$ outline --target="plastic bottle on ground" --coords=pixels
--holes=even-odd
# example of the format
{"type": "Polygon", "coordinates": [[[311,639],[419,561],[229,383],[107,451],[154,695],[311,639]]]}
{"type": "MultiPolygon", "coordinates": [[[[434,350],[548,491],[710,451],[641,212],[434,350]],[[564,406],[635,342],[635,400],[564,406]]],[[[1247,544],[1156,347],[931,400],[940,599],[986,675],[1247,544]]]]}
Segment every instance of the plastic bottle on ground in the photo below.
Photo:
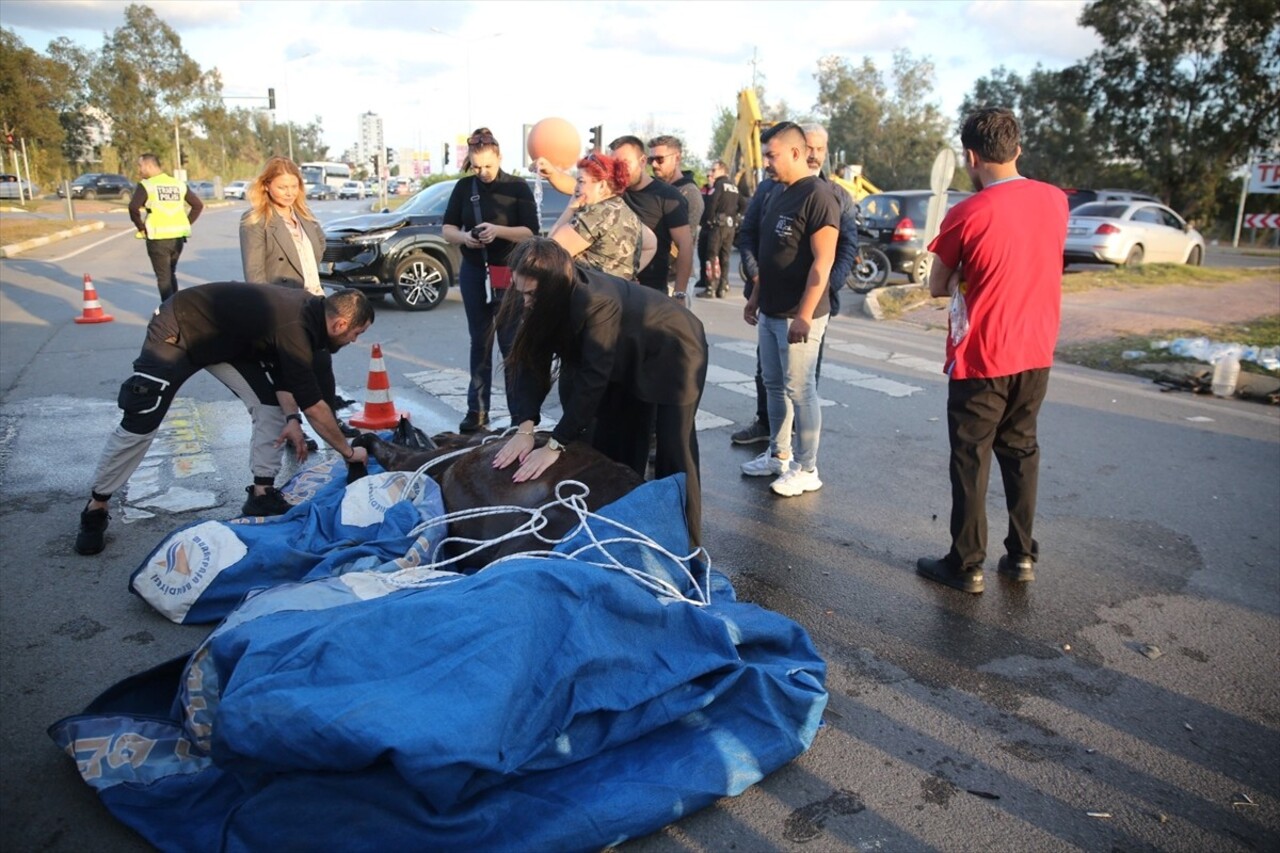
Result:
{"type": "Polygon", "coordinates": [[[1212,393],[1216,396],[1225,398],[1234,396],[1240,371],[1240,362],[1237,350],[1233,349],[1222,354],[1215,364],[1212,380],[1212,393]]]}

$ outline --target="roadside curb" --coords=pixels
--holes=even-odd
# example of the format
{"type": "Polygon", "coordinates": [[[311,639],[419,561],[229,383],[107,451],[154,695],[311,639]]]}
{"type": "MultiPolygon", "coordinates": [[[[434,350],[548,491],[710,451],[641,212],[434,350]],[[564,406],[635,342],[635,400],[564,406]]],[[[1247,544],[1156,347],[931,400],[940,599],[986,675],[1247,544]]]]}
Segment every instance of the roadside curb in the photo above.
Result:
{"type": "Polygon", "coordinates": [[[46,245],[50,243],[104,228],[105,222],[98,220],[41,237],[33,238],[8,245],[0,246],[0,258],[10,258],[31,249],[46,245]]]}
{"type": "Polygon", "coordinates": [[[873,289],[865,295],[863,305],[863,312],[874,320],[881,321],[885,319],[883,311],[879,303],[880,295],[902,293],[922,289],[924,284],[907,284],[903,285],[895,285],[882,288],[873,289]]]}

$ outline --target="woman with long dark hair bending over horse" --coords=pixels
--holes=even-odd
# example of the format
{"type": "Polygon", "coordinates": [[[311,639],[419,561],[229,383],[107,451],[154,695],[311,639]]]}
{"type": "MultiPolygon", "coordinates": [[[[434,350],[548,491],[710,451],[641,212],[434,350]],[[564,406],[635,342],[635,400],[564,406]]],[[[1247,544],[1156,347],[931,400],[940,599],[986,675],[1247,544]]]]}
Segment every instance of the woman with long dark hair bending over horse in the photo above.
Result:
{"type": "MultiPolygon", "coordinates": [[[[523,316],[508,358],[513,378],[512,420],[519,428],[493,460],[499,469],[520,462],[512,480],[521,482],[539,477],[554,465],[569,443],[583,438],[605,455],[644,476],[647,467],[649,430],[656,417],[655,475],[660,478],[682,471],[686,476],[686,515],[692,548],[701,544],[700,476],[695,417],[704,386],[708,361],[706,337],[701,322],[689,311],[665,295],[601,272],[574,265],[568,252],[551,238],[531,238],[518,245],[509,256],[513,285],[523,298],[523,316]],[[534,450],[534,429],[554,379],[553,362],[559,360],[560,397],[564,413],[546,445],[534,450]]],[[[520,310],[521,302],[511,299],[503,311],[520,310]]]]}

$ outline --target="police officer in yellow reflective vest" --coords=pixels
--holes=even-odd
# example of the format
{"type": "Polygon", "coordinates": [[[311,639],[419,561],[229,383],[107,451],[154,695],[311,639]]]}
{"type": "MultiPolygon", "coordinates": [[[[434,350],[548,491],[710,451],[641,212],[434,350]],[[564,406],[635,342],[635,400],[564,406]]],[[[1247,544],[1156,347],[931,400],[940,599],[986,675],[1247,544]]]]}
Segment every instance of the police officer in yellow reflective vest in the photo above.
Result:
{"type": "Polygon", "coordinates": [[[147,152],[139,157],[138,170],[142,178],[135,188],[128,210],[140,238],[145,236],[148,254],[155,272],[161,302],[177,291],[176,266],[187,238],[191,233],[191,226],[203,210],[203,203],[185,182],[164,173],[156,155],[147,152]]]}

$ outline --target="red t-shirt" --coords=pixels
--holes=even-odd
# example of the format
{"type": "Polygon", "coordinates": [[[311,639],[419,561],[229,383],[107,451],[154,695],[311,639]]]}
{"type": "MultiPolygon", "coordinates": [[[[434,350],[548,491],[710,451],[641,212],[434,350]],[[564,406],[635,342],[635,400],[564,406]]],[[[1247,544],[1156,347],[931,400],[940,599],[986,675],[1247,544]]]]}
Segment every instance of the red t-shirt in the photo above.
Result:
{"type": "Polygon", "coordinates": [[[1069,211],[1065,194],[1055,186],[1028,179],[1015,179],[992,185],[961,201],[946,214],[939,234],[928,247],[951,270],[961,266],[970,330],[957,346],[948,335],[945,370],[953,379],[994,378],[1051,366],[1060,323],[1063,252],[1069,211]]]}

